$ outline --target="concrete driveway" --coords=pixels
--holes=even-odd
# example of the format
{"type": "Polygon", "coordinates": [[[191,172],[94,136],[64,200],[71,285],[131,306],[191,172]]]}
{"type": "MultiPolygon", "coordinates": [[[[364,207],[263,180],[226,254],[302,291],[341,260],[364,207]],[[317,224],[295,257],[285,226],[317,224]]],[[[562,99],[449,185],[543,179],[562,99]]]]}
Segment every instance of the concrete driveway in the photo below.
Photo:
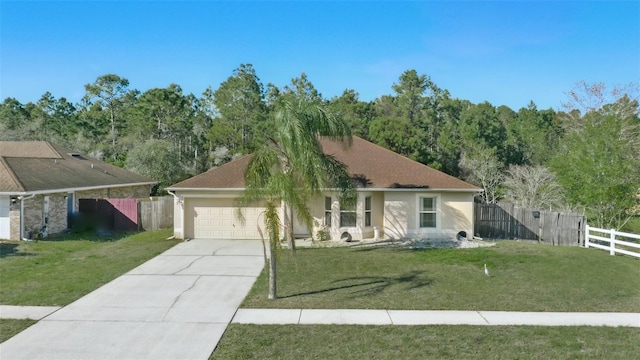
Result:
{"type": "Polygon", "coordinates": [[[192,240],[177,245],[160,255],[69,305],[48,316],[0,346],[0,357],[4,360],[21,359],[207,359],[217,344],[225,329],[262,269],[264,262],[261,241],[243,240],[192,240]]]}

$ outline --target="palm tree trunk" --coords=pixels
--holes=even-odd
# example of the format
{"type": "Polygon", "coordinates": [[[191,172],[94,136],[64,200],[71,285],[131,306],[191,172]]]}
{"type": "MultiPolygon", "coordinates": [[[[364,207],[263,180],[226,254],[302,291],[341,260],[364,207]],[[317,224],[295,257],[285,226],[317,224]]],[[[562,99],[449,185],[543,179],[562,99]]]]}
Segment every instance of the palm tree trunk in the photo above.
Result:
{"type": "Polygon", "coordinates": [[[285,202],[284,207],[284,233],[285,239],[287,243],[288,248],[293,252],[296,250],[295,245],[293,230],[293,213],[290,207],[285,202]]]}
{"type": "Polygon", "coordinates": [[[275,242],[280,240],[278,239],[271,239],[270,243],[269,270],[269,280],[268,299],[274,300],[277,299],[277,288],[276,286],[277,282],[276,255],[277,247],[275,242]]]}
{"type": "Polygon", "coordinates": [[[269,251],[268,258],[269,274],[268,295],[268,299],[277,299],[277,271],[276,267],[277,259],[277,250],[280,239],[279,230],[280,232],[280,222],[278,218],[278,211],[272,200],[268,199],[266,204],[265,219],[265,223],[269,238],[269,251]]]}

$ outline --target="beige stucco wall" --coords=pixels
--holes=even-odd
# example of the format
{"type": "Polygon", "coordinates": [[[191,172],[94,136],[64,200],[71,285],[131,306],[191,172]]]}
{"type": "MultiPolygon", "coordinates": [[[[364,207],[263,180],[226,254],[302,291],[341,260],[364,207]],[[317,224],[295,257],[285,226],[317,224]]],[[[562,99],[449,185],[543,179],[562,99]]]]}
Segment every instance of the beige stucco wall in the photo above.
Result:
{"type": "Polygon", "coordinates": [[[174,197],[174,217],[173,215],[174,223],[174,237],[178,239],[184,239],[184,201],[179,195],[174,197]]]}
{"type": "Polygon", "coordinates": [[[295,218],[294,223],[294,234],[297,236],[311,236],[317,239],[320,231],[326,231],[330,237],[331,228],[326,226],[324,221],[325,203],[325,197],[332,197],[332,216],[331,221],[333,225],[337,221],[333,210],[337,205],[335,198],[335,194],[328,192],[313,198],[309,207],[311,217],[312,217],[313,228],[310,232],[306,227],[306,226],[295,218]]]}
{"type": "MultiPolygon", "coordinates": [[[[332,196],[332,227],[328,230],[331,240],[339,240],[342,232],[348,231],[354,240],[374,237],[374,227],[380,227],[380,235],[393,238],[416,237],[450,237],[461,231],[466,231],[469,235],[473,234],[473,193],[402,191],[360,191],[358,197],[356,227],[339,227],[340,215],[340,205],[337,193],[326,193],[315,198],[310,205],[310,210],[313,220],[314,227],[311,235],[297,221],[294,225],[294,232],[298,235],[309,235],[317,236],[318,231],[324,228],[324,196],[332,196]],[[418,215],[418,202],[421,195],[435,197],[437,202],[437,228],[419,228],[418,215]],[[364,227],[364,203],[367,196],[372,196],[372,226],[364,227]]],[[[217,199],[219,206],[235,206],[233,198],[241,195],[241,191],[209,192],[176,192],[177,198],[174,209],[174,235],[178,238],[184,238],[185,228],[193,227],[193,219],[189,219],[189,214],[185,214],[185,202],[190,198],[207,198],[217,199]]]]}
{"type": "MultiPolygon", "coordinates": [[[[313,221],[313,228],[311,232],[294,216],[294,234],[300,236],[312,236],[317,237],[319,231],[324,229],[324,199],[326,195],[332,197],[332,227],[328,230],[331,240],[339,240],[342,232],[348,231],[354,240],[373,237],[374,231],[374,226],[382,227],[384,220],[384,194],[380,192],[358,192],[359,199],[357,209],[356,227],[339,227],[340,215],[340,207],[338,195],[332,192],[328,192],[314,198],[310,205],[310,211],[313,221]],[[366,196],[372,196],[372,226],[364,228],[364,202],[366,196]]],[[[177,191],[174,209],[174,236],[181,239],[188,235],[193,227],[193,215],[188,213],[189,205],[189,199],[196,199],[207,198],[215,200],[216,206],[222,206],[227,207],[236,206],[235,198],[242,195],[242,191],[177,191]]]]}
{"type": "Polygon", "coordinates": [[[311,205],[311,213],[314,219],[314,235],[322,228],[324,215],[324,196],[332,196],[332,228],[328,229],[332,240],[339,240],[341,235],[345,231],[349,232],[354,240],[359,240],[374,237],[374,227],[380,227],[380,235],[395,238],[418,236],[438,237],[442,236],[449,237],[456,234],[460,231],[466,231],[469,235],[473,234],[473,193],[441,192],[443,193],[411,191],[360,191],[358,197],[356,227],[339,227],[340,215],[340,206],[337,193],[328,193],[315,199],[311,205]],[[419,228],[418,208],[419,196],[429,196],[437,198],[437,228],[419,228]],[[364,204],[366,196],[372,196],[372,226],[364,227],[364,204]]]}
{"type": "Polygon", "coordinates": [[[384,223],[383,227],[385,236],[396,238],[403,238],[408,236],[408,229],[415,225],[415,215],[412,215],[415,211],[416,194],[412,192],[386,192],[384,195],[384,223]]]}
{"type": "Polygon", "coordinates": [[[449,237],[454,236],[460,231],[465,231],[469,235],[473,235],[473,193],[438,192],[410,192],[399,191],[395,192],[385,192],[384,205],[385,210],[384,221],[384,234],[394,238],[413,237],[449,237]],[[437,206],[437,228],[419,228],[418,206],[420,196],[435,197],[437,206]]]}
{"type": "MultiPolygon", "coordinates": [[[[327,192],[315,198],[310,206],[310,211],[313,218],[314,225],[313,234],[312,234],[316,240],[319,236],[319,231],[325,231],[331,240],[338,240],[341,234],[339,226],[340,216],[340,207],[338,194],[333,192],[327,192]],[[326,226],[324,221],[325,205],[325,197],[331,197],[331,226],[326,226]]],[[[348,229],[343,228],[343,232],[348,229]]]]}
{"type": "Polygon", "coordinates": [[[384,220],[384,196],[382,192],[371,192],[363,191],[358,193],[358,202],[356,208],[356,227],[340,227],[340,208],[339,195],[336,193],[326,193],[314,200],[311,205],[311,213],[314,219],[314,229],[313,234],[317,235],[318,231],[322,229],[328,231],[332,240],[340,240],[342,232],[349,232],[354,240],[361,240],[367,238],[372,238],[374,235],[374,227],[382,227],[384,220]],[[332,226],[328,229],[324,227],[324,196],[332,196],[332,215],[331,219],[332,226]],[[371,209],[372,221],[371,226],[365,226],[365,198],[371,195],[371,209]]]}
{"type": "Polygon", "coordinates": [[[373,192],[372,195],[372,227],[379,227],[381,232],[381,236],[383,235],[384,221],[384,192],[373,192]]]}
{"type": "Polygon", "coordinates": [[[325,195],[321,195],[313,198],[309,207],[313,227],[311,232],[304,223],[299,220],[294,213],[294,235],[297,237],[302,237],[317,236],[318,231],[322,230],[324,227],[324,201],[325,195]]]}
{"type": "Polygon", "coordinates": [[[443,229],[448,229],[456,231],[465,231],[470,238],[473,234],[474,208],[474,198],[473,193],[443,193],[442,198],[442,220],[441,225],[443,229]]]}

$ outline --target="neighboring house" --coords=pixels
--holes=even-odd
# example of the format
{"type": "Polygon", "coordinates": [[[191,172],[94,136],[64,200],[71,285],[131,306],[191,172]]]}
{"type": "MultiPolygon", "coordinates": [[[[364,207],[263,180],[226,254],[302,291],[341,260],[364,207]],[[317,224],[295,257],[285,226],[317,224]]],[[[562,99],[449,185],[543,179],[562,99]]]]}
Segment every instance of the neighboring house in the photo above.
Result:
{"type": "Polygon", "coordinates": [[[156,182],[148,178],[92,158],[86,157],[78,153],[45,141],[0,141],[0,239],[25,239],[34,233],[51,234],[62,232],[68,228],[68,218],[78,211],[80,199],[128,198],[149,197],[151,188],[156,182]]]}
{"type": "MultiPolygon", "coordinates": [[[[379,146],[354,136],[352,146],[346,149],[337,143],[324,138],[320,140],[324,153],[332,155],[345,164],[358,185],[358,201],[354,208],[342,208],[336,193],[328,191],[309,203],[315,226],[311,231],[294,220],[294,233],[298,236],[317,236],[319,231],[324,231],[331,239],[338,240],[347,232],[355,240],[384,236],[392,238],[421,237],[451,237],[463,231],[470,237],[473,233],[474,195],[483,190],[475,186],[419,163],[379,146]]],[[[244,209],[245,224],[236,218],[236,206],[234,199],[241,195],[244,189],[244,172],[252,156],[249,155],[176,184],[167,189],[177,198],[174,210],[174,235],[179,238],[260,239],[264,233],[263,208],[259,206],[244,209]]]]}

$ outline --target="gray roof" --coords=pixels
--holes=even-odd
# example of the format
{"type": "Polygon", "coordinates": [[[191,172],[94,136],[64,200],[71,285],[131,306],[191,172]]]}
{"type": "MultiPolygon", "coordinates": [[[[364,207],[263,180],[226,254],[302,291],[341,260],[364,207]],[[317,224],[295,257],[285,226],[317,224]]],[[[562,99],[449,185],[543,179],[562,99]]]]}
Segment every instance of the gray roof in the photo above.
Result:
{"type": "Polygon", "coordinates": [[[82,155],[72,150],[43,141],[0,141],[0,193],[17,194],[24,194],[46,192],[53,192],[57,190],[68,190],[94,188],[103,188],[150,184],[156,184],[154,180],[90,157],[82,155]]]}

